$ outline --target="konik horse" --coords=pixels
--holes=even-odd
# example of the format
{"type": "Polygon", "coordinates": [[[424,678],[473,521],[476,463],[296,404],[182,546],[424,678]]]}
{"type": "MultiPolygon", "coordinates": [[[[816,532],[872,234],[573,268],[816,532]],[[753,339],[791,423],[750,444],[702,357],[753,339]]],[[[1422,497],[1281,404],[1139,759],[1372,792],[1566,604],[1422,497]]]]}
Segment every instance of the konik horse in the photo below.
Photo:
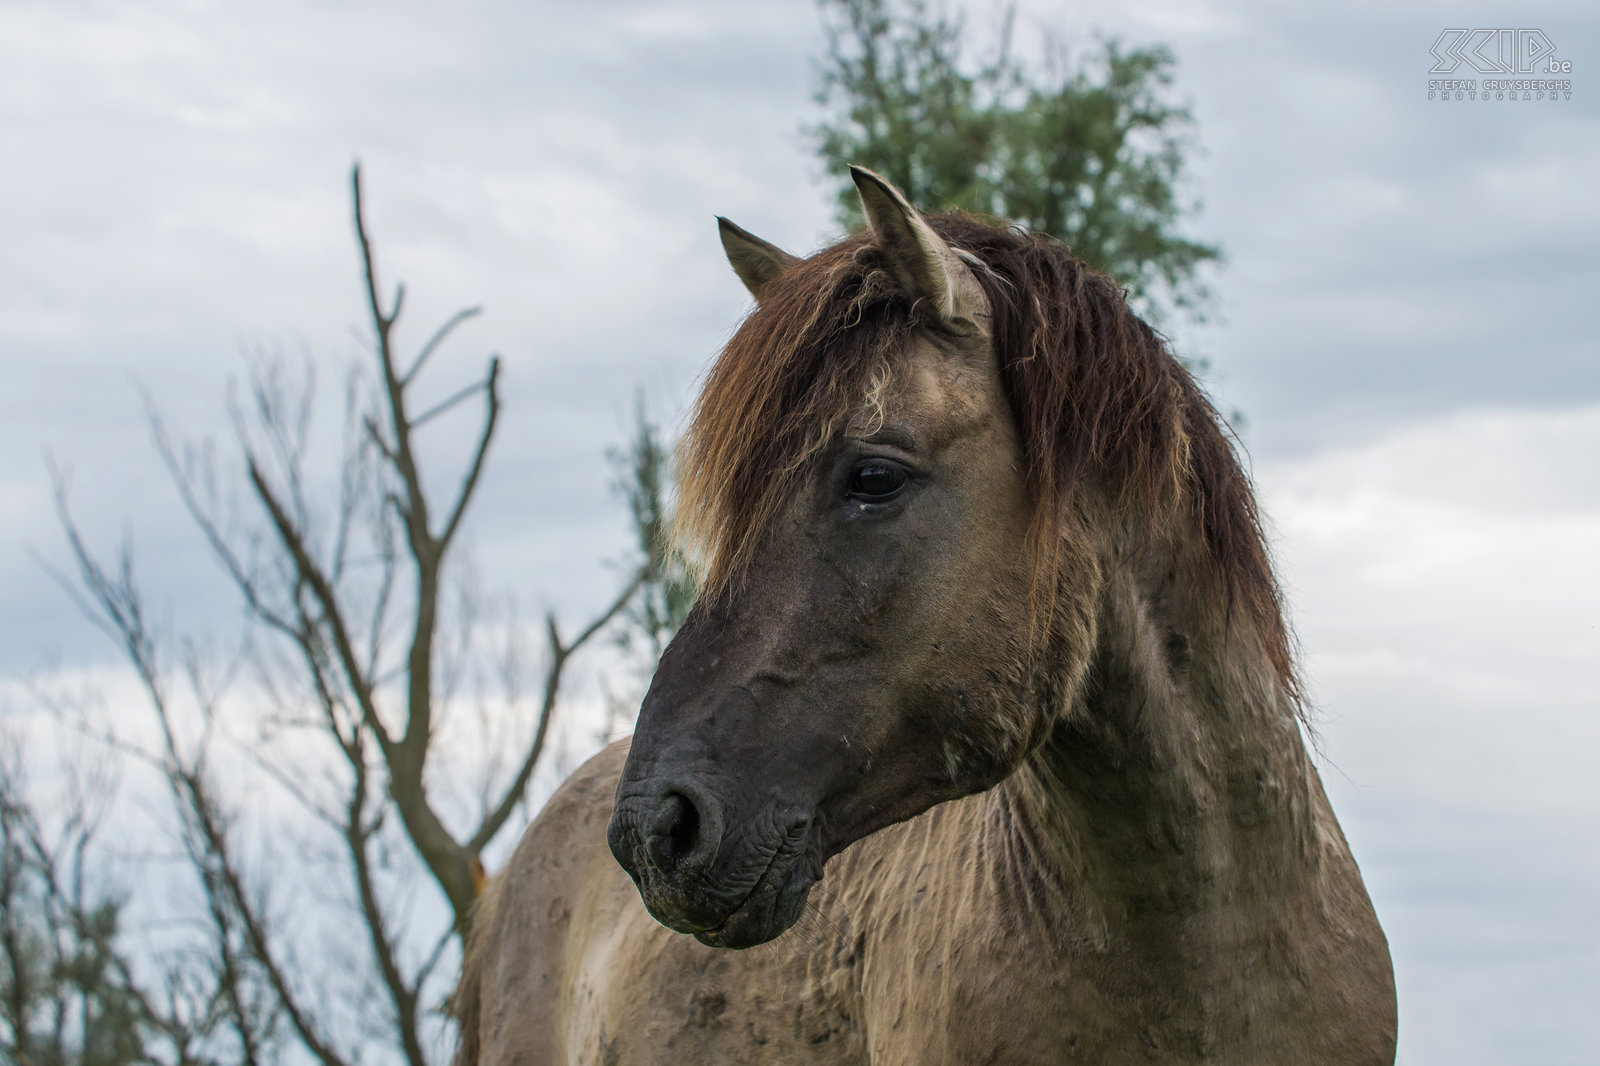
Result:
{"type": "Polygon", "coordinates": [[[1303,741],[1301,689],[1251,486],[1210,403],[1117,286],[1051,239],[957,215],[923,216],[881,177],[854,169],[868,227],[800,260],[722,220],[722,243],[756,305],[711,369],[682,444],[678,525],[705,576],[696,606],[662,658],[631,739],[599,753],[554,795],[481,902],[456,999],[462,1066],[679,1063],[1023,1064],[1052,1063],[1392,1064],[1397,1004],[1387,943],[1303,741]]]}

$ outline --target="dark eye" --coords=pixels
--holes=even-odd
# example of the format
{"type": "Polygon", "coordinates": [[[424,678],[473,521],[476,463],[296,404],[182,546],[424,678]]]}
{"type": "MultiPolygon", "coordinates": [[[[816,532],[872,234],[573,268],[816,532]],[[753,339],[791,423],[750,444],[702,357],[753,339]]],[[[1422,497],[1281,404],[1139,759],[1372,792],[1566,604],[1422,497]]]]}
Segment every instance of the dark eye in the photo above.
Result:
{"type": "Polygon", "coordinates": [[[858,463],[852,471],[849,486],[849,494],[852,498],[866,502],[883,502],[899,494],[909,481],[909,473],[896,463],[880,459],[867,459],[858,463]]]}

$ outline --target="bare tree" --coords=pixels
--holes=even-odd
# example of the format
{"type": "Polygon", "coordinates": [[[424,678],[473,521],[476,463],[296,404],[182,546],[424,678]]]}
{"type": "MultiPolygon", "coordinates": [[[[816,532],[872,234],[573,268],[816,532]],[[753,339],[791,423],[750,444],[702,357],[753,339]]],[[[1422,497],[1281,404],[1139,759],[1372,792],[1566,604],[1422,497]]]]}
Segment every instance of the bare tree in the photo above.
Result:
{"type": "Polygon", "coordinates": [[[479,313],[471,307],[448,318],[406,361],[395,343],[405,288],[386,300],[366,222],[359,166],[351,173],[354,215],[371,325],[372,365],[349,380],[338,462],[323,465],[313,408],[315,374],[274,355],[256,360],[246,402],[232,409],[243,469],[234,481],[209,448],[176,447],[152,406],[153,436],[181,499],[244,606],[249,623],[245,647],[217,668],[197,644],[171,650],[154,629],[127,549],[111,567],[90,551],[68,508],[65,480],[57,476],[57,507],[76,573],[60,579],[85,613],[113,638],[137,674],[155,725],[153,743],[106,732],[102,738],[157,769],[174,805],[182,850],[203,892],[204,941],[221,1010],[239,1061],[269,1061],[273,1042],[285,1034],[308,1057],[327,1066],[353,1063],[374,1035],[414,1066],[429,1060],[429,1017],[443,1000],[438,964],[471,921],[485,850],[510,824],[545,753],[572,658],[623,613],[641,588],[661,580],[663,552],[650,550],[591,619],[566,636],[552,613],[543,620],[542,679],[524,684],[528,651],[513,618],[486,625],[486,602],[459,579],[459,539],[500,420],[499,359],[491,358],[482,377],[430,404],[417,398],[420,376],[456,329],[479,313]],[[360,919],[360,953],[340,975],[313,972],[304,938],[283,915],[299,906],[295,888],[275,873],[309,864],[343,871],[337,901],[360,919]],[[244,767],[271,780],[322,828],[288,865],[253,855],[242,812],[224,787],[244,767]],[[425,427],[474,399],[482,406],[470,453],[447,495],[429,490],[420,440],[425,427]],[[496,707],[477,716],[489,752],[473,803],[454,802],[438,771],[443,734],[495,691],[496,707]],[[396,848],[408,849],[444,901],[445,918],[431,940],[416,935],[416,879],[397,867],[396,848]]]}

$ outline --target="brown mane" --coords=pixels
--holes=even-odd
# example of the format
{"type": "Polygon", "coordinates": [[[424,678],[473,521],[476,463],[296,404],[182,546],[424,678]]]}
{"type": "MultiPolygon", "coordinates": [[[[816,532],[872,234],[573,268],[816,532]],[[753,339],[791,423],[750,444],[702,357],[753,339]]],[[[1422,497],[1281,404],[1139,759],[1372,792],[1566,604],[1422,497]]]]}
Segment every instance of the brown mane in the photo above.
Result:
{"type": "MultiPolygon", "coordinates": [[[[1031,534],[1044,588],[1052,589],[1064,521],[1077,486],[1090,481],[1112,491],[1137,528],[1150,533],[1175,520],[1193,521],[1228,592],[1228,617],[1239,611],[1253,623],[1290,698],[1301,702],[1288,632],[1251,485],[1211,402],[1157,334],[1131,310],[1121,287],[1051,239],[956,213],[926,218],[948,245],[973,255],[988,269],[975,271],[989,299],[1002,378],[1023,446],[1034,511],[1031,534]]],[[[691,416],[682,448],[678,532],[687,549],[704,567],[703,595],[720,595],[749,567],[782,502],[791,496],[804,463],[824,449],[884,371],[887,355],[917,327],[917,315],[887,273],[869,234],[857,233],[776,276],[716,361],[691,416]]]]}

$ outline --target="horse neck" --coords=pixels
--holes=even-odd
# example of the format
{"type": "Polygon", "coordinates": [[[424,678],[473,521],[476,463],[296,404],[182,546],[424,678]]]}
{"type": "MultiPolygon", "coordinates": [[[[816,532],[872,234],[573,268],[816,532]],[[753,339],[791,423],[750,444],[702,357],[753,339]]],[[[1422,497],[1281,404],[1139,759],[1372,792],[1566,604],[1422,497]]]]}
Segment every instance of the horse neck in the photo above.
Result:
{"type": "Polygon", "coordinates": [[[1292,700],[1249,622],[1226,616],[1227,595],[1213,569],[1185,543],[1155,544],[1132,553],[1108,550],[1104,562],[1107,579],[1097,613],[1096,647],[1085,681],[1045,743],[994,797],[996,815],[1008,831],[1013,871],[1021,861],[1032,866],[1030,900],[1060,907],[1068,893],[1072,910],[1090,925],[1077,935],[1112,936],[1135,927],[1154,941],[1179,930],[1189,937],[1197,919],[1227,908],[1256,928],[1314,882],[1319,858],[1317,823],[1324,800],[1301,739],[1292,700]],[[1053,882],[1060,891],[1039,893],[1038,885],[1053,882]]]}

